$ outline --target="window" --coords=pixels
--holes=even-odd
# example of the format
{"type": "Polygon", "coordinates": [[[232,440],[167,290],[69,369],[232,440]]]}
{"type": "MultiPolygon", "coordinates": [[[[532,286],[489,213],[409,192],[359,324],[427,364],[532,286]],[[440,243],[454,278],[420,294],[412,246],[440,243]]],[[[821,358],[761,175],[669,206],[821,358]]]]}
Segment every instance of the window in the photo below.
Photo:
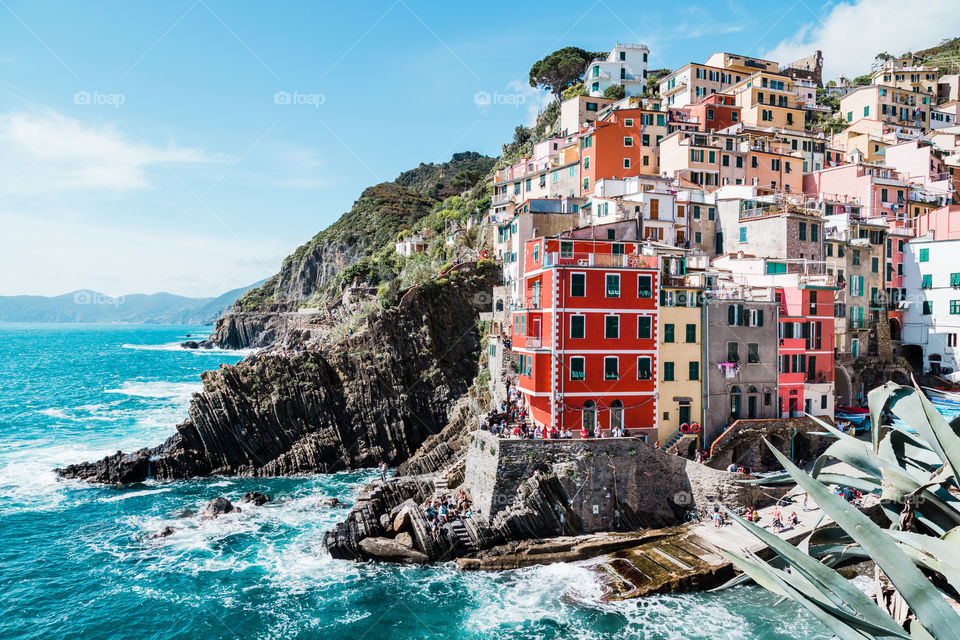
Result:
{"type": "Polygon", "coordinates": [[[739,362],[739,343],[735,342],[728,342],[727,362],[739,362]]]}
{"type": "Polygon", "coordinates": [[[686,324],[686,343],[696,343],[696,324],[686,324]]]}
{"type": "Polygon", "coordinates": [[[860,251],[858,250],[853,250],[852,255],[852,263],[855,267],[860,265],[860,251]]]}
{"type": "Polygon", "coordinates": [[[619,339],[619,315],[607,315],[605,318],[605,330],[604,334],[607,339],[619,339]]]}
{"type": "Polygon", "coordinates": [[[688,377],[690,381],[695,381],[699,380],[699,361],[690,361],[688,369],[688,377]]]}
{"type": "Polygon", "coordinates": [[[799,222],[798,227],[798,235],[800,241],[806,241],[806,232],[807,226],[805,222],[799,222]]]}
{"type": "Polygon", "coordinates": [[[921,288],[928,289],[932,288],[932,274],[923,274],[921,281],[921,288]]]}
{"type": "Polygon", "coordinates": [[[879,271],[879,260],[876,256],[871,259],[871,269],[873,273],[878,273],[879,271]]]}
{"type": "Polygon", "coordinates": [[[616,380],[619,378],[618,357],[604,357],[604,380],[616,380]]]}
{"type": "Polygon", "coordinates": [[[748,352],[747,363],[760,363],[759,352],[759,343],[747,343],[748,352]]]}
{"type": "Polygon", "coordinates": [[[633,145],[633,138],[629,136],[623,138],[623,146],[626,147],[632,147],[633,145]]]}
{"type": "Polygon", "coordinates": [[[624,126],[629,127],[633,127],[633,119],[629,118],[624,119],[624,126]]]}
{"type": "Polygon", "coordinates": [[[675,340],[675,329],[674,324],[669,323],[664,325],[663,339],[664,343],[673,343],[675,340]]]}
{"type": "Polygon", "coordinates": [[[585,315],[574,315],[570,317],[570,335],[571,339],[581,339],[585,338],[585,315]]]}
{"type": "MultiPolygon", "coordinates": [[[[621,243],[614,243],[611,247],[611,253],[614,255],[623,255],[625,251],[625,246],[621,243]]],[[[616,232],[611,228],[608,232],[608,239],[615,239],[611,236],[616,232]]]]}
{"type": "Polygon", "coordinates": [[[674,362],[663,362],[663,381],[674,381],[674,362]]]}
{"type": "Polygon", "coordinates": [[[631,166],[631,159],[629,158],[624,158],[623,161],[623,168],[628,170],[631,166]]]}
{"type": "Polygon", "coordinates": [[[922,315],[932,315],[932,301],[923,301],[922,310],[922,315]]]}
{"type": "Polygon", "coordinates": [[[749,311],[749,326],[754,327],[763,327],[763,309],[754,309],[749,311]]]}
{"type": "Polygon", "coordinates": [[[606,297],[620,297],[620,274],[607,274],[605,278],[606,288],[606,297]]]}
{"type": "Polygon", "coordinates": [[[946,341],[948,347],[957,347],[957,333],[948,333],[946,341]]]}
{"type": "Polygon", "coordinates": [[[638,297],[643,298],[647,298],[652,297],[652,277],[648,275],[638,275],[638,297]]]}
{"type": "Polygon", "coordinates": [[[581,356],[576,356],[570,358],[570,380],[585,380],[585,358],[581,356]]]}
{"type": "Polygon", "coordinates": [[[586,274],[582,273],[573,273],[571,276],[571,297],[585,297],[585,286],[586,274]]]}
{"type": "Polygon", "coordinates": [[[637,374],[639,380],[648,380],[652,378],[652,358],[648,356],[640,356],[637,360],[637,374]]]}
{"type": "Polygon", "coordinates": [[[739,240],[742,244],[743,243],[747,241],[747,231],[746,227],[741,226],[739,229],[739,240]]]}
{"type": "Polygon", "coordinates": [[[560,241],[560,258],[571,258],[573,255],[573,243],[569,241],[560,241]]]}
{"type": "Polygon", "coordinates": [[[919,251],[919,262],[929,262],[929,248],[921,248],[919,251]]]}
{"type": "Polygon", "coordinates": [[[951,314],[956,315],[960,315],[960,300],[951,300],[949,308],[951,314]]]}
{"type": "Polygon", "coordinates": [[[648,339],[652,337],[652,318],[649,316],[638,316],[638,330],[637,335],[638,339],[648,339]]]}

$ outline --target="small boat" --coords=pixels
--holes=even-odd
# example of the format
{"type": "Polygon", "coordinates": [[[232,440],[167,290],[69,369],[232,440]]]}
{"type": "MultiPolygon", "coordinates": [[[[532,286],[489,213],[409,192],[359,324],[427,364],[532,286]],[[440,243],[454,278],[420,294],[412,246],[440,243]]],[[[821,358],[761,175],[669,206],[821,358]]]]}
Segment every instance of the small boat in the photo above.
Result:
{"type": "Polygon", "coordinates": [[[837,407],[836,410],[837,413],[854,414],[869,414],[869,409],[865,408],[853,407],[837,407]]]}
{"type": "Polygon", "coordinates": [[[921,387],[930,399],[939,399],[957,402],[960,402],[960,392],[951,391],[943,389],[930,387],[921,387]]]}

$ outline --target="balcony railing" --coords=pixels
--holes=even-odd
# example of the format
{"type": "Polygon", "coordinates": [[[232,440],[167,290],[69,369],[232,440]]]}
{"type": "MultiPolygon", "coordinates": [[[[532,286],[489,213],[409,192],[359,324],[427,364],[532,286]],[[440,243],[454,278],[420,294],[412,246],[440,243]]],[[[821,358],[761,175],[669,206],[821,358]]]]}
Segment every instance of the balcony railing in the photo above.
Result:
{"type": "Polygon", "coordinates": [[[540,336],[527,336],[525,339],[525,344],[526,348],[540,348],[542,345],[542,341],[540,336]]]}
{"type": "Polygon", "coordinates": [[[563,254],[556,252],[550,252],[543,255],[543,267],[562,266],[609,267],[644,268],[657,268],[657,257],[632,254],[612,254],[578,253],[563,254]]]}
{"type": "Polygon", "coordinates": [[[870,329],[874,328],[875,324],[873,320],[867,319],[861,320],[849,320],[849,328],[859,330],[866,329],[870,329]]]}

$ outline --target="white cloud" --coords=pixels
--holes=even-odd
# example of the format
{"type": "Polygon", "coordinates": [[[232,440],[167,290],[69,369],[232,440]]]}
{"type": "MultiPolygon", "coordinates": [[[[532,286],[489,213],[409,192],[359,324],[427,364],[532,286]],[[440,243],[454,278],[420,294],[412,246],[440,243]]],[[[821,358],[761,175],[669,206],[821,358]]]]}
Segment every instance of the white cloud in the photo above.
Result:
{"type": "Polygon", "coordinates": [[[528,81],[514,80],[507,84],[507,89],[518,99],[517,108],[525,107],[527,119],[526,126],[533,126],[536,122],[538,114],[554,100],[553,95],[546,91],[535,87],[530,86],[528,81]]]}
{"type": "Polygon", "coordinates": [[[152,167],[164,164],[193,164],[225,161],[223,156],[208,156],[200,150],[169,145],[164,149],[131,139],[112,125],[91,125],[47,109],[37,111],[0,114],[0,172],[4,177],[0,182],[0,194],[27,194],[82,191],[105,192],[125,192],[148,189],[151,185],[146,171],[152,167]]]}
{"type": "Polygon", "coordinates": [[[56,295],[78,289],[90,288],[112,296],[163,291],[196,297],[213,296],[254,282],[276,272],[291,247],[278,239],[266,237],[240,238],[228,234],[191,231],[187,233],[180,227],[169,229],[155,227],[141,231],[112,224],[20,213],[0,213],[0,225],[4,230],[0,247],[0,272],[12,275],[0,280],[0,295],[34,294],[56,295]]]}
{"type": "MultiPolygon", "coordinates": [[[[956,0],[927,0],[923,2],[905,3],[901,0],[860,0],[855,2],[843,2],[827,7],[821,16],[810,16],[811,20],[801,25],[795,34],[761,55],[765,58],[787,64],[821,49],[824,57],[824,80],[832,79],[841,73],[851,77],[869,72],[875,54],[885,51],[895,55],[936,45],[942,39],[955,36],[960,29],[960,15],[956,0]]],[[[806,11],[806,5],[801,2],[788,18],[804,20],[799,11],[806,11]]]]}

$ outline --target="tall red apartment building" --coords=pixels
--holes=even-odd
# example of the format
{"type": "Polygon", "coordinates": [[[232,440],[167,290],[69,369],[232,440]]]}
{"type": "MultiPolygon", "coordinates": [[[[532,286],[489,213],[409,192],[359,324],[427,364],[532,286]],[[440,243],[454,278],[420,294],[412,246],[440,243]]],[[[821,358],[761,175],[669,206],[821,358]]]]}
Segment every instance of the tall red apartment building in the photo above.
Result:
{"type": "Polygon", "coordinates": [[[529,408],[534,423],[579,433],[582,427],[591,433],[623,426],[629,434],[657,438],[657,403],[656,399],[659,273],[657,256],[638,255],[638,243],[561,237],[537,238],[526,242],[523,259],[523,301],[512,317],[513,350],[519,354],[519,388],[529,408]]]}

